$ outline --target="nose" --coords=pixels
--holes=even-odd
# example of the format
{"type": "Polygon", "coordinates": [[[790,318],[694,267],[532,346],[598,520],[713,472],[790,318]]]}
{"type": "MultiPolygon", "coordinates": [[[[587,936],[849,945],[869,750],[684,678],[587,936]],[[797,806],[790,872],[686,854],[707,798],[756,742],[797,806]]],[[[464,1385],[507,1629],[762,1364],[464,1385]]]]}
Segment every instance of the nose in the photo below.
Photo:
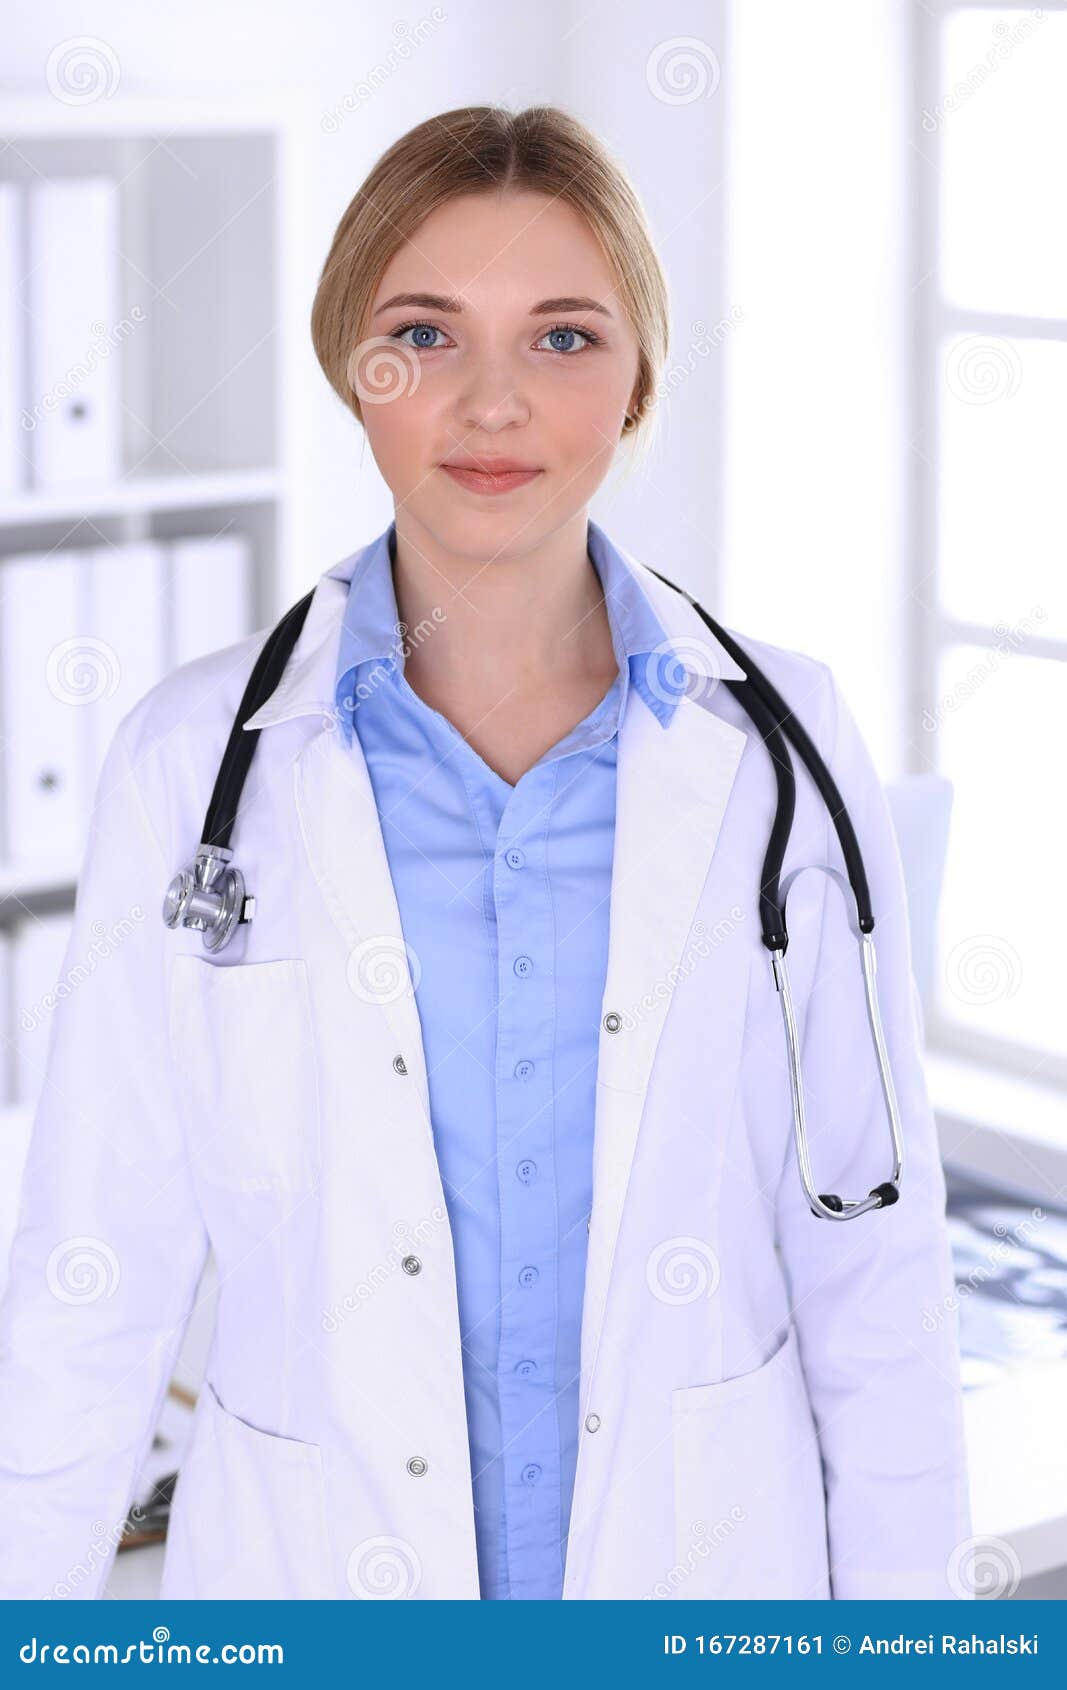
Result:
{"type": "Polygon", "coordinates": [[[491,433],[528,422],[530,414],[529,403],[524,394],[522,377],[513,364],[503,357],[485,356],[467,366],[457,402],[457,412],[460,423],[467,429],[482,428],[491,433]]]}

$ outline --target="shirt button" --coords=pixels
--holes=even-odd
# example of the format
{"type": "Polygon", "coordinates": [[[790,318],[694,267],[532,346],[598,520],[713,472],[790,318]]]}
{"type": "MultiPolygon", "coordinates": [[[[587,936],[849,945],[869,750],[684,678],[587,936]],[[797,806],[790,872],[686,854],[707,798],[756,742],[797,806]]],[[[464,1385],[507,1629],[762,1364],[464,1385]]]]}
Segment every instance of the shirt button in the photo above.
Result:
{"type": "Polygon", "coordinates": [[[617,1033],[620,1029],[622,1025],[622,1017],[616,1012],[608,1012],[603,1019],[603,1025],[606,1031],[610,1033],[617,1033]]]}
{"type": "Polygon", "coordinates": [[[516,1169],[517,1177],[525,1184],[531,1183],[536,1176],[537,1168],[536,1162],[530,1159],[524,1159],[518,1164],[516,1169]]]}
{"type": "Polygon", "coordinates": [[[413,1456],[407,1460],[406,1466],[407,1470],[412,1476],[421,1476],[425,1474],[428,1468],[428,1464],[424,1457],[418,1456],[413,1456]]]}
{"type": "Polygon", "coordinates": [[[403,1055],[398,1055],[394,1057],[392,1065],[395,1071],[399,1075],[406,1075],[408,1072],[405,1060],[403,1055]]]}
{"type": "Polygon", "coordinates": [[[535,1485],[539,1480],[542,1470],[539,1464],[531,1462],[525,1465],[521,1471],[521,1477],[523,1482],[528,1485],[535,1485]]]}
{"type": "Polygon", "coordinates": [[[599,1427],[601,1423],[600,1416],[595,1413],[591,1413],[586,1416],[585,1425],[586,1429],[591,1433],[596,1431],[599,1427]]]}
{"type": "Polygon", "coordinates": [[[526,859],[524,851],[518,847],[511,847],[505,853],[505,860],[508,866],[515,870],[521,869],[525,864],[526,859]]]}
{"type": "Polygon", "coordinates": [[[516,1063],[514,1070],[515,1077],[520,1080],[524,1081],[530,1078],[534,1071],[534,1063],[528,1059],[522,1059],[516,1063]]]}
{"type": "Polygon", "coordinates": [[[519,1284],[525,1287],[532,1286],[539,1278],[539,1271],[537,1267],[532,1265],[522,1267],[518,1275],[519,1284]]]}
{"type": "Polygon", "coordinates": [[[527,977],[532,971],[533,966],[532,959],[525,955],[520,955],[515,960],[513,964],[513,969],[515,974],[520,977],[527,977]]]}
{"type": "Polygon", "coordinates": [[[422,1265],[420,1259],[414,1255],[409,1255],[404,1257],[401,1264],[404,1272],[410,1275],[415,1275],[421,1272],[422,1265]]]}
{"type": "Polygon", "coordinates": [[[536,1372],[537,1368],[536,1362],[531,1359],[524,1359],[516,1363],[514,1371],[519,1375],[526,1378],[536,1372]]]}

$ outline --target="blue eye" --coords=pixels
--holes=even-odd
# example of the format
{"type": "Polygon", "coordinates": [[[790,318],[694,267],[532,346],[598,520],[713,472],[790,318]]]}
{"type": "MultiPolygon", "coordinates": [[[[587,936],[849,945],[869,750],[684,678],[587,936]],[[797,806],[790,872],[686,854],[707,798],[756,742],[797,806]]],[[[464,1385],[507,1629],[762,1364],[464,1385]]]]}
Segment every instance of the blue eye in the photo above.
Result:
{"type": "MultiPolygon", "coordinates": [[[[556,324],[541,339],[554,342],[546,349],[564,356],[573,356],[600,344],[600,337],[590,330],[579,328],[575,325],[556,324]],[[577,335],[585,344],[577,347],[572,343],[577,335]]],[[[438,338],[444,332],[431,323],[420,321],[401,325],[390,332],[389,338],[400,340],[409,334],[417,337],[405,343],[417,350],[438,350],[442,343],[438,338]]]]}
{"type": "MultiPolygon", "coordinates": [[[[409,333],[414,333],[422,335],[438,335],[442,332],[433,325],[427,322],[417,322],[400,326],[391,332],[390,337],[398,339],[409,333]]],[[[437,342],[422,339],[406,343],[418,350],[433,350],[437,348],[437,342]]]]}
{"type": "MultiPolygon", "coordinates": [[[[587,343],[586,347],[578,347],[579,352],[599,343],[599,337],[589,330],[580,329],[573,325],[559,324],[550,329],[543,338],[548,339],[552,338],[568,340],[577,335],[581,337],[587,343]]],[[[559,353],[569,354],[573,351],[571,346],[563,346],[556,343],[549,349],[559,353]]]]}

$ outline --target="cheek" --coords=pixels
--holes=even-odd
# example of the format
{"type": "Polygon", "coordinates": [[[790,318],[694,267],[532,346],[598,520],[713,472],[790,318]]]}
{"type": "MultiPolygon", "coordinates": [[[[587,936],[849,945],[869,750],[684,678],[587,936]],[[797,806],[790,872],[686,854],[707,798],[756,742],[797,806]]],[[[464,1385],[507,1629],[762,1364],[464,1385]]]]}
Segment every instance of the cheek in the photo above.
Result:
{"type": "Polygon", "coordinates": [[[435,432],[431,420],[433,413],[426,397],[417,391],[380,403],[362,403],[363,425],[376,462],[385,479],[393,486],[396,480],[403,481],[406,467],[425,465],[428,442],[435,432]]]}
{"type": "Polygon", "coordinates": [[[558,467],[570,473],[580,473],[581,466],[602,464],[614,455],[622,420],[622,406],[614,393],[582,392],[576,389],[559,397],[559,403],[552,408],[550,423],[553,445],[553,457],[558,467]]]}

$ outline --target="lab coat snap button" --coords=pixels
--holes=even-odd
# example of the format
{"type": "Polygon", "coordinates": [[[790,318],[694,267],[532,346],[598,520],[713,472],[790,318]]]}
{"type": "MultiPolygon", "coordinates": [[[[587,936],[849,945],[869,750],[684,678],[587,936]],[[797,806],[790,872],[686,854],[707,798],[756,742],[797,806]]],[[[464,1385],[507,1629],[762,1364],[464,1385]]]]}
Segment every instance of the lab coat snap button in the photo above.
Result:
{"type": "Polygon", "coordinates": [[[427,1472],[428,1464],[424,1457],[418,1456],[412,1456],[406,1463],[407,1471],[413,1476],[422,1476],[427,1472]]]}
{"type": "Polygon", "coordinates": [[[595,1432],[599,1427],[601,1423],[600,1416],[595,1413],[591,1413],[586,1417],[585,1424],[586,1429],[590,1432],[595,1432]]]}
{"type": "Polygon", "coordinates": [[[610,1033],[615,1033],[619,1031],[622,1025],[622,1017],[616,1012],[608,1012],[603,1019],[603,1025],[606,1031],[610,1033]]]}
{"type": "Polygon", "coordinates": [[[398,1055],[394,1057],[392,1065],[397,1074],[402,1075],[406,1075],[408,1071],[403,1055],[398,1055]]]}
{"type": "Polygon", "coordinates": [[[402,1259],[402,1267],[404,1272],[410,1275],[418,1274],[421,1270],[422,1265],[420,1260],[417,1256],[409,1255],[402,1259]]]}

